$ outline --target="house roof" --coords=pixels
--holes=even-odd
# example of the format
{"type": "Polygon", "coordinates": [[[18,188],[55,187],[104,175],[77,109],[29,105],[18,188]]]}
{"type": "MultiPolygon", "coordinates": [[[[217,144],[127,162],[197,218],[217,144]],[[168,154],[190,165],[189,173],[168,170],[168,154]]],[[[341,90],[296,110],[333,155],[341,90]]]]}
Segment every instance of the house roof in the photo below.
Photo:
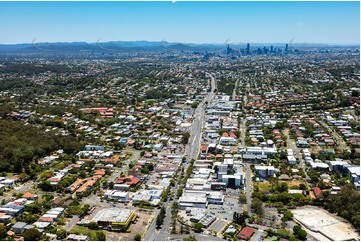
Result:
{"type": "Polygon", "coordinates": [[[246,239],[252,236],[254,232],[254,230],[250,227],[246,227],[242,229],[237,235],[238,238],[242,239],[246,239]]]}
{"type": "Polygon", "coordinates": [[[313,187],[313,191],[316,197],[320,197],[322,193],[321,189],[319,187],[315,187],[314,189],[313,187]]]}
{"type": "Polygon", "coordinates": [[[70,206],[73,202],[73,200],[71,199],[69,200],[68,200],[62,205],[65,207],[66,207],[70,206]]]}
{"type": "Polygon", "coordinates": [[[100,170],[96,170],[94,174],[95,175],[105,175],[105,170],[103,169],[98,169],[100,170]]]}
{"type": "Polygon", "coordinates": [[[116,183],[125,183],[129,185],[136,185],[140,180],[139,178],[131,176],[126,176],[128,177],[122,177],[117,180],[116,183]]]}
{"type": "Polygon", "coordinates": [[[27,224],[27,223],[22,222],[18,222],[16,223],[11,227],[14,229],[20,229],[24,228],[27,224]]]}
{"type": "Polygon", "coordinates": [[[58,197],[54,199],[52,203],[55,204],[59,204],[62,200],[62,198],[58,197]]]}
{"type": "Polygon", "coordinates": [[[43,222],[54,222],[54,219],[50,217],[40,217],[38,220],[38,221],[43,222]]]}
{"type": "Polygon", "coordinates": [[[38,196],[35,194],[33,194],[29,192],[25,193],[22,197],[23,198],[29,199],[30,198],[34,198],[38,196]]]}

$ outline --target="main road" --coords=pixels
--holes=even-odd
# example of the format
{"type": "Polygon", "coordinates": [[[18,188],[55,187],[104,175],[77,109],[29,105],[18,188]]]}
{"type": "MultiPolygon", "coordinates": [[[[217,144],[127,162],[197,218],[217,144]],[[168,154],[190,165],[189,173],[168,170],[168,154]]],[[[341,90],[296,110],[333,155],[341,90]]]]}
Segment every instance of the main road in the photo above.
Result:
{"type": "MultiPolygon", "coordinates": [[[[216,83],[214,77],[210,73],[205,74],[211,79],[211,90],[198,106],[194,113],[194,119],[191,127],[190,134],[189,144],[185,151],[185,155],[187,159],[187,162],[182,164],[184,171],[186,171],[190,164],[190,159],[197,159],[200,148],[201,137],[202,133],[202,129],[204,120],[205,110],[206,103],[211,103],[215,95],[214,91],[216,88],[216,83]]],[[[161,229],[156,231],[156,219],[153,220],[148,229],[143,239],[145,241],[164,241],[171,237],[170,233],[169,228],[171,224],[171,208],[174,201],[168,200],[164,205],[166,211],[166,215],[161,229]]],[[[174,187],[171,188],[171,193],[176,194],[177,190],[181,188],[181,184],[178,183],[178,179],[175,179],[176,183],[174,187]]],[[[160,213],[158,209],[157,214],[160,213]]]]}
{"type": "Polygon", "coordinates": [[[212,74],[207,73],[207,76],[210,77],[211,81],[211,90],[198,106],[195,111],[194,114],[194,120],[190,130],[191,135],[189,141],[189,145],[186,150],[186,152],[187,160],[196,159],[198,155],[200,147],[200,143],[201,139],[203,123],[204,120],[205,110],[206,103],[210,103],[214,98],[215,94],[214,91],[216,88],[216,83],[214,78],[212,74]]]}

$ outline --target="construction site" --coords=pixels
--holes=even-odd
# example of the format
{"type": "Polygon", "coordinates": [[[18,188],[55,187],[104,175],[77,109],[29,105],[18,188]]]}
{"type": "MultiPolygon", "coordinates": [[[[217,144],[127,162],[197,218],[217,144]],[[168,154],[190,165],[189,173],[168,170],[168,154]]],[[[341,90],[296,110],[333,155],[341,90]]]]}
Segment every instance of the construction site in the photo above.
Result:
{"type": "Polygon", "coordinates": [[[360,241],[360,235],[352,225],[341,218],[321,208],[312,206],[306,206],[292,210],[294,220],[304,226],[310,234],[319,240],[324,241],[360,241]]]}

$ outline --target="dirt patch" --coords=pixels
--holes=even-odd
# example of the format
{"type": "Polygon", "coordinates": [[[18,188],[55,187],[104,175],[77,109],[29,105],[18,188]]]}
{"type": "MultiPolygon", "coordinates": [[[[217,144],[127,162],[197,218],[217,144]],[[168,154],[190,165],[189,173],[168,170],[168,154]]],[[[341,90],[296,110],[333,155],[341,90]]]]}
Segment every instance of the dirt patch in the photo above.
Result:
{"type": "Polygon", "coordinates": [[[299,186],[301,184],[306,184],[302,181],[298,180],[288,180],[290,181],[286,181],[288,185],[289,188],[293,186],[299,186]]]}

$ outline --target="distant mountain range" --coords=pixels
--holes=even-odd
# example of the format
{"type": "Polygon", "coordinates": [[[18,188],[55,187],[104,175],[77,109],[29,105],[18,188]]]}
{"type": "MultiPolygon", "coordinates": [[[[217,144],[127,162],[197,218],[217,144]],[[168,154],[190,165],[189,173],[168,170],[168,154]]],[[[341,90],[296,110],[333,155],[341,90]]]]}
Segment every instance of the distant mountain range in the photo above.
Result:
{"type": "Polygon", "coordinates": [[[125,51],[194,51],[217,50],[225,48],[225,45],[199,44],[170,43],[165,41],[160,42],[148,41],[113,41],[111,42],[98,42],[94,43],[80,42],[71,42],[37,43],[11,44],[0,44],[0,52],[5,53],[29,53],[42,51],[46,51],[53,52],[51,51],[73,52],[77,51],[86,52],[100,52],[125,51]]]}
{"type": "MultiPolygon", "coordinates": [[[[32,42],[34,43],[14,44],[0,44],[0,53],[36,53],[41,51],[56,52],[63,52],[67,53],[76,52],[98,52],[135,51],[180,51],[213,51],[226,49],[227,43],[219,44],[203,44],[181,43],[173,43],[165,41],[155,42],[157,41],[113,41],[109,42],[98,42],[94,43],[80,42],[56,42],[50,43],[44,42],[40,43],[32,42]]],[[[339,47],[343,46],[354,47],[360,47],[357,45],[347,45],[325,44],[304,43],[298,44],[289,44],[289,48],[294,47],[294,48],[315,47],[339,47]]],[[[284,48],[287,43],[250,43],[251,49],[266,46],[268,47],[272,45],[277,48],[284,48]]],[[[246,48],[246,43],[233,44],[229,43],[230,47],[235,49],[246,48]]]]}

